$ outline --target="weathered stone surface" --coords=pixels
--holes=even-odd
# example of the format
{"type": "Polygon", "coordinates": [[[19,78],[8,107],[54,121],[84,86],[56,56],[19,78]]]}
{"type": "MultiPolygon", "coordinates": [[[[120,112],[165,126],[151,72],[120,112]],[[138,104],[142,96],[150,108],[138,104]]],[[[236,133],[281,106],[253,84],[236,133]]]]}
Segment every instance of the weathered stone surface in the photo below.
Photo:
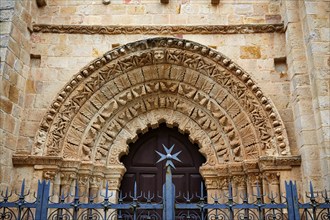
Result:
{"type": "Polygon", "coordinates": [[[241,55],[240,53],[240,58],[243,59],[259,59],[261,58],[261,54],[260,47],[252,46],[241,46],[240,49],[241,55]]]}
{"type": "Polygon", "coordinates": [[[48,1],[46,6],[38,8],[35,0],[27,1],[0,1],[1,17],[0,29],[1,35],[1,128],[3,140],[0,147],[9,158],[15,152],[30,155],[28,160],[13,156],[15,164],[30,163],[31,167],[13,168],[9,160],[0,160],[0,185],[4,186],[20,177],[32,178],[61,179],[67,183],[75,178],[82,180],[86,177],[86,162],[95,162],[96,166],[88,168],[90,174],[97,171],[100,175],[91,177],[89,184],[95,185],[95,180],[109,179],[112,189],[116,190],[126,169],[119,165],[118,154],[126,153],[127,141],[135,141],[138,137],[136,133],[158,125],[160,121],[166,121],[169,126],[179,126],[180,131],[189,133],[190,139],[199,145],[209,164],[218,164],[216,168],[206,166],[201,169],[209,190],[221,189],[227,181],[254,183],[262,180],[266,189],[278,180],[282,188],[284,179],[293,178],[299,182],[305,179],[316,181],[316,186],[320,187],[329,180],[329,97],[328,16],[329,6],[325,2],[302,0],[264,1],[254,0],[242,2],[232,1],[221,1],[218,5],[197,1],[177,1],[161,4],[158,0],[113,2],[109,4],[93,1],[68,1],[56,0],[48,1]],[[109,53],[113,45],[121,45],[161,35],[177,37],[168,48],[140,43],[129,47],[121,46],[109,53]],[[48,154],[53,142],[59,141],[63,155],[57,158],[31,156],[31,152],[42,155],[48,154]],[[272,164],[281,155],[289,153],[302,156],[302,166],[297,168],[293,158],[272,164]],[[269,161],[260,163],[260,167],[253,162],[243,166],[242,161],[258,159],[262,155],[274,155],[269,161]],[[277,58],[286,58],[285,68],[279,67],[277,58]],[[70,157],[82,160],[76,163],[64,161],[70,157]],[[47,128],[54,128],[51,132],[61,139],[52,138],[47,128]],[[115,172],[110,172],[104,167],[108,162],[115,172]],[[16,172],[16,178],[6,178],[11,171],[16,172]],[[67,168],[71,167],[75,171],[59,170],[62,165],[67,168]],[[50,160],[57,168],[45,166],[50,160]],[[283,169],[278,177],[273,171],[283,169]],[[189,43],[185,40],[191,40],[202,44],[189,43]],[[227,58],[218,54],[216,50],[225,54],[227,58]],[[31,164],[39,164],[35,171],[31,164]],[[260,116],[266,123],[259,123],[260,116]],[[215,72],[215,66],[222,67],[215,72]],[[214,50],[202,45],[210,45],[214,50]]]}

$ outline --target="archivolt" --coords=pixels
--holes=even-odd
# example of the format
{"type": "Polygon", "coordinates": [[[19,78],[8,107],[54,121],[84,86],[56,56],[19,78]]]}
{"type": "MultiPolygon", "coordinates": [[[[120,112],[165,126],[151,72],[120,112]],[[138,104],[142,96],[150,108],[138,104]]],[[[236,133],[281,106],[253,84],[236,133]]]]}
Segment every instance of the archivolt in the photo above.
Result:
{"type": "Polygon", "coordinates": [[[61,156],[65,159],[86,160],[106,165],[119,163],[119,157],[127,151],[127,143],[136,139],[138,132],[142,132],[161,122],[165,122],[170,126],[178,126],[181,131],[189,134],[192,141],[198,143],[209,164],[224,163],[230,161],[239,161],[257,158],[262,155],[286,155],[290,154],[286,132],[280,117],[270,101],[263,94],[247,73],[223,55],[202,45],[189,41],[170,38],[154,38],[128,44],[115,49],[89,64],[84,68],[66,85],[52,105],[42,122],[36,138],[33,154],[38,155],[61,156]]]}

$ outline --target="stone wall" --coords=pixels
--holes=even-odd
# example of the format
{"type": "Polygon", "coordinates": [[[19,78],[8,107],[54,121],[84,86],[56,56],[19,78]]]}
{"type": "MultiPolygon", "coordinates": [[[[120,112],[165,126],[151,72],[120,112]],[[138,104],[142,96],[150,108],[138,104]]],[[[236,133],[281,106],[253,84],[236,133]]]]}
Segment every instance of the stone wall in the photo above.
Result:
{"type": "Polygon", "coordinates": [[[311,94],[314,124],[310,129],[315,129],[315,134],[313,141],[319,150],[319,157],[321,169],[321,174],[324,185],[328,188],[330,188],[330,121],[330,101],[329,97],[330,93],[330,43],[330,19],[329,15],[330,11],[330,1],[319,1],[317,2],[308,0],[300,1],[300,17],[302,22],[303,38],[308,59],[307,66],[307,70],[311,84],[311,94]]]}
{"type": "MultiPolygon", "coordinates": [[[[105,5],[100,1],[60,1],[49,1],[46,7],[40,8],[36,17],[36,24],[46,24],[87,25],[83,27],[94,25],[160,25],[188,25],[211,24],[224,25],[280,23],[281,19],[280,10],[280,1],[224,1],[217,5],[213,5],[209,2],[172,1],[168,4],[162,4],[156,0],[146,2],[134,1],[115,2],[105,5]]],[[[33,86],[28,96],[30,107],[33,111],[29,112],[22,131],[29,132],[30,140],[26,139],[25,146],[31,150],[31,144],[40,121],[39,115],[43,114],[59,90],[63,87],[66,82],[85,65],[114,47],[138,40],[158,36],[154,34],[114,34],[116,35],[49,33],[36,32],[31,35],[33,44],[32,53],[40,57],[39,66],[31,69],[33,73],[31,79],[33,86]]],[[[293,126],[293,118],[289,96],[289,80],[286,72],[285,54],[285,35],[281,33],[229,34],[214,35],[193,33],[186,32],[181,34],[161,34],[161,36],[169,36],[187,39],[212,47],[231,58],[254,77],[258,84],[274,102],[287,125],[293,152],[296,153],[293,126]]]]}
{"type": "Polygon", "coordinates": [[[309,181],[317,182],[319,188],[325,187],[329,188],[329,110],[329,27],[329,17],[327,16],[329,11],[329,2],[325,1],[316,2],[312,1],[284,1],[283,8],[282,7],[286,29],[286,36],[287,46],[286,51],[289,70],[288,72],[291,83],[291,89],[292,103],[294,114],[294,123],[298,149],[299,153],[302,157],[302,176],[304,188],[307,188],[309,181]],[[323,182],[318,180],[323,179],[323,182]]]}
{"type": "Polygon", "coordinates": [[[30,34],[32,18],[31,14],[36,8],[36,3],[33,1],[24,1],[2,0],[0,6],[1,15],[0,18],[1,43],[0,47],[1,53],[0,74],[1,78],[0,83],[0,133],[0,153],[0,186],[5,185],[13,181],[14,173],[11,159],[16,149],[20,144],[19,137],[22,137],[20,130],[21,121],[23,117],[23,113],[25,108],[25,88],[30,69],[30,51],[31,47],[30,34]]]}
{"type": "Polygon", "coordinates": [[[167,4],[162,4],[157,0],[149,0],[145,1],[137,0],[131,0],[113,1],[107,5],[102,4],[102,0],[87,0],[83,1],[77,0],[70,1],[60,0],[48,1],[48,5],[39,10],[36,19],[36,23],[57,24],[117,25],[151,25],[158,24],[162,25],[169,24],[173,25],[178,24],[183,25],[204,24],[240,24],[263,23],[281,23],[280,6],[280,1],[264,0],[256,0],[252,1],[246,0],[221,0],[219,5],[212,5],[211,1],[172,0],[167,4]]]}

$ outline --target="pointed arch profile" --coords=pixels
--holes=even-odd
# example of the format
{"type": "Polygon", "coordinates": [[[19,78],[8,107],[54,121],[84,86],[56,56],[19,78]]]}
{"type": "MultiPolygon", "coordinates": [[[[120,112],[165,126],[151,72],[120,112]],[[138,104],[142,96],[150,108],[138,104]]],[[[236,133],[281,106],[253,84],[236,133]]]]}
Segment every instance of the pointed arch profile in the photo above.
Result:
{"type": "MultiPolygon", "coordinates": [[[[118,168],[121,177],[125,169],[119,160],[121,156],[128,153],[128,143],[136,141],[139,133],[144,133],[151,127],[156,127],[161,123],[166,123],[170,127],[177,126],[180,132],[189,134],[189,139],[200,147],[200,152],[207,158],[205,163],[200,169],[205,178],[210,169],[215,176],[219,167],[226,167],[228,173],[228,164],[239,164],[241,172],[252,163],[254,168],[263,160],[272,161],[272,166],[276,166],[274,158],[291,158],[289,143],[285,127],[279,114],[269,98],[267,98],[249,74],[227,57],[219,52],[198,43],[181,39],[161,37],[143,40],[127,44],[114,49],[88,64],[71,79],[58,94],[41,122],[30,158],[55,158],[59,161],[56,169],[61,170],[67,160],[81,164],[75,166],[77,171],[82,166],[94,166],[88,170],[98,169],[103,179],[107,176],[106,169],[113,167],[112,172],[118,168]]],[[[113,183],[118,187],[120,177],[113,183]]]]}

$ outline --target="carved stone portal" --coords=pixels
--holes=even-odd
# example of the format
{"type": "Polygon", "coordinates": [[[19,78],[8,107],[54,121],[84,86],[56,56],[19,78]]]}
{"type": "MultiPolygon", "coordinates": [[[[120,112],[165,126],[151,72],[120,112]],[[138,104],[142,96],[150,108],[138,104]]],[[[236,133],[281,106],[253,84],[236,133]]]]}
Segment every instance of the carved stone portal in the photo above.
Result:
{"type": "MultiPolygon", "coordinates": [[[[167,38],[153,38],[124,45],[108,52],[85,67],[61,90],[46,114],[36,135],[34,148],[31,157],[60,158],[59,169],[69,161],[75,161],[78,167],[76,171],[81,178],[79,164],[91,164],[101,170],[98,178],[110,178],[116,189],[125,170],[119,160],[121,156],[128,153],[128,143],[136,141],[138,133],[147,131],[148,127],[155,127],[164,121],[169,126],[177,126],[181,132],[188,133],[191,141],[198,144],[201,152],[207,160],[202,169],[202,175],[213,184],[219,185],[219,178],[213,183],[212,180],[219,166],[237,163],[241,166],[252,160],[255,165],[263,155],[272,158],[291,158],[286,131],[281,118],[271,102],[263,93],[247,73],[229,59],[220,53],[197,43],[181,39],[167,38]],[[109,173],[109,167],[115,167],[116,174],[109,173]]],[[[248,173],[244,171],[237,174],[241,178],[248,173]]],[[[18,156],[14,158],[14,163],[20,163],[18,156]]],[[[90,181],[94,180],[91,175],[90,181]]]]}

